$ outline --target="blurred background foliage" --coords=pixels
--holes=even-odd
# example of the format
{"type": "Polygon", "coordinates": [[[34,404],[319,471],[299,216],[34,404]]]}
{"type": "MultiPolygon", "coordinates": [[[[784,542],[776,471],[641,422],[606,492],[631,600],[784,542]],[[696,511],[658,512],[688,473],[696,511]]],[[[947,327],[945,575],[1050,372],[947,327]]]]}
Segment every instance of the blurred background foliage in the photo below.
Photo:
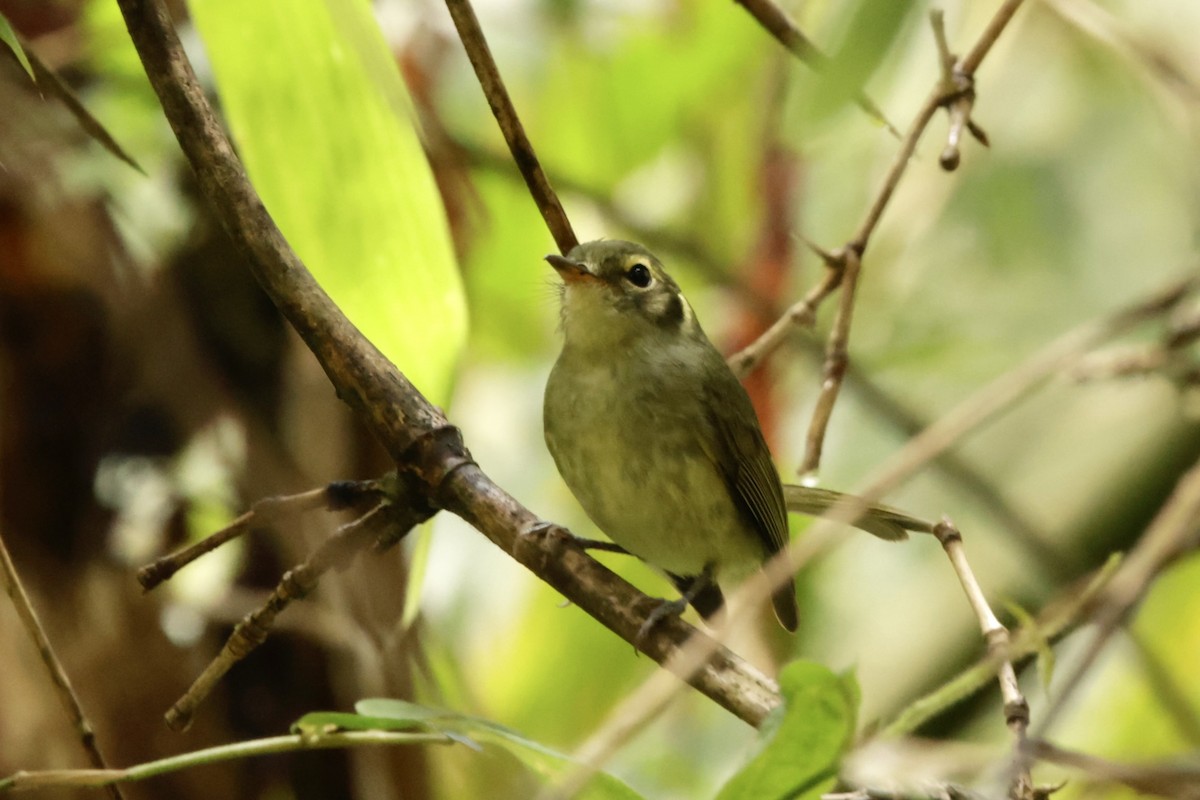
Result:
{"type": "MultiPolygon", "coordinates": [[[[310,355],[282,324],[205,208],[109,0],[3,1],[0,10],[45,64],[57,70],[146,172],[140,175],[93,143],[61,106],[41,97],[15,59],[0,59],[0,528],[113,762],[123,764],[237,738],[278,733],[304,712],[390,694],[486,717],[563,751],[577,745],[655,666],[524,571],[458,519],[441,514],[402,549],[325,580],[313,601],[288,610],[271,640],[232,672],[184,738],[164,730],[159,717],[274,581],[337,523],[317,515],[204,559],[148,598],[137,593],[132,570],[164,549],[218,528],[258,498],[385,472],[387,460],[339,403],[310,355]]],[[[1030,0],[980,70],[976,115],[993,147],[969,144],[956,174],[936,167],[946,120],[934,120],[865,257],[850,349],[855,372],[833,416],[820,482],[847,491],[921,427],[1067,330],[1147,293],[1195,264],[1200,197],[1198,5],[1187,0],[1030,0]]],[[[555,292],[542,256],[554,247],[511,162],[441,4],[388,0],[374,4],[382,39],[360,5],[314,0],[294,6],[205,3],[172,6],[202,79],[216,94],[252,177],[294,245],[355,321],[460,425],[480,466],[526,505],[584,535],[595,533],[556,475],[541,440],[541,389],[557,349],[555,292]]],[[[711,337],[727,352],[747,342],[821,275],[802,238],[836,248],[856,229],[899,142],[848,99],[863,88],[902,130],[937,76],[927,1],[795,2],[788,9],[833,61],[820,75],[797,63],[732,2],[491,0],[476,7],[524,124],[581,238],[633,237],[656,249],[685,289],[711,337]]],[[[992,601],[1035,610],[1138,537],[1200,447],[1194,389],[1161,375],[1080,384],[1064,374],[961,444],[954,467],[932,466],[887,500],[924,517],[953,516],[992,601]]],[[[888,721],[984,651],[954,575],[931,538],[893,546],[850,533],[801,572],[802,629],[786,642],[767,624],[733,644],[768,671],[796,655],[854,672],[861,687],[860,729],[888,721]]],[[[1200,748],[1200,585],[1195,556],[1173,565],[1101,661],[1053,734],[1057,743],[1115,759],[1164,758],[1200,748]]],[[[128,797],[530,797],[539,780],[503,750],[407,749],[302,755],[210,768],[128,788],[128,797]]],[[[754,753],[754,732],[700,696],[688,694],[614,759],[611,770],[648,798],[706,798],[754,753]]],[[[7,605],[0,610],[0,773],[83,763],[32,651],[7,605]]],[[[785,479],[795,471],[816,391],[831,306],[748,383],[785,479]]],[[[1000,760],[1008,741],[993,687],[917,731],[974,745],[1000,760]]],[[[951,48],[967,49],[999,3],[943,1],[951,48]]],[[[854,767],[874,780],[924,778],[925,762],[878,759],[854,767]]],[[[603,559],[651,594],[668,592],[665,582],[629,559],[603,559]]],[[[1022,675],[1035,722],[1050,693],[1029,667],[1022,675]]],[[[1124,797],[1130,792],[1073,782],[1061,796],[1124,797]]],[[[1060,665],[1078,649],[1071,636],[1056,646],[1060,665]]],[[[1162,326],[1147,325],[1129,341],[1154,341],[1162,326]]]]}

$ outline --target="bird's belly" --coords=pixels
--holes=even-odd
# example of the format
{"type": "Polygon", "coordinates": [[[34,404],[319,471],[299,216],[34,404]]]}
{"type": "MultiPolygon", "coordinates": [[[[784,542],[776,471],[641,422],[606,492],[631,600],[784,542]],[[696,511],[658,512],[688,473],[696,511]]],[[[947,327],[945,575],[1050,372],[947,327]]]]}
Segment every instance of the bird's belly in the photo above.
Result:
{"type": "Polygon", "coordinates": [[[695,429],[668,418],[679,408],[654,409],[643,403],[634,408],[598,407],[590,392],[571,392],[576,399],[568,410],[547,408],[555,423],[547,428],[547,442],[562,477],[594,523],[617,544],[656,567],[683,576],[697,575],[710,563],[720,577],[738,579],[759,565],[765,552],[760,538],[736,508],[724,480],[702,449],[695,429]]]}

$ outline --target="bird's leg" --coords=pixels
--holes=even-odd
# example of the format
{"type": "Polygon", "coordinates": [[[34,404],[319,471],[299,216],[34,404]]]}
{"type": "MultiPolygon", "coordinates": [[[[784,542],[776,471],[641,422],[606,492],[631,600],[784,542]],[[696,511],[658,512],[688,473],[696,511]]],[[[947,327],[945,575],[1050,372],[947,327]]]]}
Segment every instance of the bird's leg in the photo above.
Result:
{"type": "Polygon", "coordinates": [[[596,550],[619,553],[626,555],[632,555],[627,549],[615,543],[607,541],[590,539],[575,536],[573,543],[582,549],[589,550],[596,550]]]}
{"type": "Polygon", "coordinates": [[[702,593],[711,588],[715,588],[714,568],[711,563],[706,565],[700,575],[690,579],[690,584],[678,599],[672,600],[663,600],[649,615],[639,629],[634,641],[635,647],[640,647],[645,638],[656,625],[664,619],[680,616],[686,609],[702,593]]]}

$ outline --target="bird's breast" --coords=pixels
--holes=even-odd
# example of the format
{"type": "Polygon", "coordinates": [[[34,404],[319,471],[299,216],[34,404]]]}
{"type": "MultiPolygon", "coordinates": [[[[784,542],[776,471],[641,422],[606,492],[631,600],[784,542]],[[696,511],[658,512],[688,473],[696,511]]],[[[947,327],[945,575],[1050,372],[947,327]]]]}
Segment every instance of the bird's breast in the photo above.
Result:
{"type": "Polygon", "coordinates": [[[702,438],[711,434],[698,390],[671,384],[668,378],[635,364],[563,363],[562,358],[551,373],[545,397],[545,428],[547,444],[565,482],[596,525],[615,542],[660,569],[683,575],[696,575],[710,562],[722,572],[742,572],[762,560],[762,545],[736,508],[723,478],[707,455],[702,438]]]}

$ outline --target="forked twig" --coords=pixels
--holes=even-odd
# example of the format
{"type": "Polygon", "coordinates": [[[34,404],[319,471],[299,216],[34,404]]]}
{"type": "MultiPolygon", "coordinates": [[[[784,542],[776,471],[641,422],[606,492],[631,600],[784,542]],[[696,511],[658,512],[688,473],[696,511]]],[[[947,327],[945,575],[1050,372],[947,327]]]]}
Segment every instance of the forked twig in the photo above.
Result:
{"type": "MultiPolygon", "coordinates": [[[[997,676],[1001,693],[1005,721],[1013,736],[1015,759],[1024,749],[1030,716],[1029,706],[1020,689],[1010,656],[1010,641],[1008,632],[991,609],[966,557],[961,534],[948,518],[944,518],[935,528],[934,534],[944,549],[965,593],[985,639],[989,656],[997,662],[997,676]]],[[[1019,764],[1007,792],[1011,800],[1032,800],[1034,789],[1028,765],[1019,764]]]]}
{"type": "Polygon", "coordinates": [[[196,709],[226,672],[266,640],[277,616],[293,601],[302,599],[315,589],[321,576],[330,569],[344,570],[355,557],[383,535],[385,531],[407,531],[420,521],[411,509],[401,508],[389,502],[382,502],[366,513],[340,528],[309,555],[305,561],[287,572],[262,606],[249,614],[235,627],[221,650],[184,694],[165,714],[167,725],[176,730],[185,730],[190,724],[196,709]]]}
{"type": "MultiPolygon", "coordinates": [[[[820,304],[839,284],[846,293],[854,294],[856,278],[846,278],[847,257],[852,253],[860,263],[864,256],[871,238],[905,171],[926,128],[939,108],[950,108],[968,93],[975,71],[1024,0],[1007,0],[994,16],[969,52],[950,68],[945,64],[948,51],[939,57],[939,76],[901,141],[901,145],[857,230],[843,247],[836,251],[826,263],[837,275],[831,277],[827,273],[802,302],[791,308],[757,340],[732,358],[736,371],[742,374],[758,364],[784,341],[795,325],[809,326],[820,304]],[[953,75],[953,80],[947,81],[946,74],[953,75]]],[[[805,454],[800,473],[815,473],[820,464],[820,451],[827,427],[827,423],[840,388],[840,382],[829,383],[823,376],[823,399],[815,410],[809,430],[805,454]]],[[[827,350],[834,358],[827,360],[823,375],[836,374],[840,368],[834,359],[841,359],[845,350],[831,345],[827,350]]],[[[835,331],[830,337],[845,338],[849,330],[835,331]]],[[[936,22],[933,27],[940,40],[945,40],[940,27],[936,22]]],[[[969,119],[969,106],[963,106],[967,111],[965,119],[969,119]]]]}
{"type": "Polygon", "coordinates": [[[173,576],[177,571],[200,557],[253,530],[273,528],[285,516],[296,515],[322,507],[330,511],[336,511],[360,505],[367,499],[377,504],[381,498],[382,487],[379,481],[348,482],[342,481],[294,495],[267,497],[255,502],[251,508],[224,528],[187,547],[162,557],[138,570],[137,578],[144,591],[150,591],[173,576]]]}

